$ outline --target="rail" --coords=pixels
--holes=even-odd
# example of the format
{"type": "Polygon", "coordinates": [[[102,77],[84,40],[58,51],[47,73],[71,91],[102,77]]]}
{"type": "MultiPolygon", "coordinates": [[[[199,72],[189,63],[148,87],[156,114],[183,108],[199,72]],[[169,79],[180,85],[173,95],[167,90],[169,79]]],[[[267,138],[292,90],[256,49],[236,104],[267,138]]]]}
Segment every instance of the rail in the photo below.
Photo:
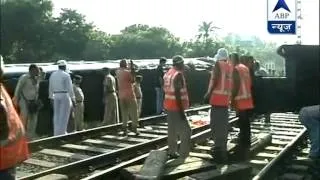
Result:
{"type": "MultiPolygon", "coordinates": [[[[75,132],[63,135],[58,136],[54,136],[37,140],[29,142],[29,148],[31,152],[37,151],[45,147],[47,148],[54,147],[58,146],[66,142],[72,142],[77,141],[91,137],[99,135],[101,133],[109,132],[113,132],[118,130],[122,127],[122,123],[117,123],[119,124],[108,125],[82,131],[75,132]]],[[[139,121],[140,126],[144,126],[144,125],[153,123],[157,121],[166,117],[166,114],[162,114],[160,115],[150,116],[143,118],[142,117],[139,121]]],[[[185,111],[187,114],[192,113],[199,111],[207,110],[211,107],[207,105],[208,106],[203,106],[199,107],[191,108],[185,111]]],[[[131,125],[131,121],[129,121],[128,123],[129,127],[131,125]]]]}
{"type": "MultiPolygon", "coordinates": [[[[121,162],[121,163],[117,165],[99,172],[87,177],[82,179],[83,180],[91,180],[105,178],[114,176],[123,168],[131,165],[140,162],[144,161],[149,155],[149,153],[147,153],[142,155],[124,162],[121,162]]],[[[192,135],[191,138],[192,143],[194,143],[200,140],[210,137],[211,131],[212,130],[208,129],[206,130],[205,130],[196,134],[192,135]]],[[[234,124],[238,119],[239,118],[234,118],[229,121],[230,124],[234,124]]],[[[160,150],[167,150],[169,146],[165,146],[159,149],[160,150]]],[[[181,141],[177,142],[180,143],[180,142],[181,141]]]]}
{"type": "MultiPolygon", "coordinates": [[[[86,171],[113,164],[114,163],[119,162],[119,157],[121,157],[121,160],[128,158],[132,158],[132,154],[136,153],[135,157],[136,156],[148,152],[152,149],[158,148],[165,145],[166,143],[167,136],[162,135],[157,137],[146,142],[143,142],[118,149],[113,150],[109,152],[97,155],[77,161],[65,164],[29,175],[18,178],[24,180],[29,179],[33,179],[44,176],[50,174],[66,174],[70,175],[79,173],[81,171],[86,171]]],[[[110,131],[114,131],[120,128],[122,124],[117,124],[115,125],[101,127],[89,130],[78,132],[60,136],[47,138],[41,140],[30,142],[29,146],[30,145],[33,150],[39,150],[44,147],[48,148],[53,146],[56,147],[60,144],[70,143],[70,142],[88,139],[89,137],[100,135],[110,131]]],[[[141,119],[140,122],[141,125],[151,125],[151,126],[155,123],[159,122],[159,120],[165,118],[166,116],[164,113],[163,115],[153,116],[141,119]]],[[[186,110],[186,114],[194,114],[200,111],[208,110],[211,106],[203,106],[186,110]]],[[[209,128],[209,125],[204,125],[193,129],[193,133],[198,133],[205,130],[209,128]]]]}
{"type": "Polygon", "coordinates": [[[254,180],[263,180],[270,179],[270,177],[275,170],[281,162],[284,162],[284,159],[292,154],[292,152],[295,148],[301,141],[306,135],[307,130],[308,129],[304,128],[303,129],[289,144],[288,143],[285,147],[277,156],[276,158],[275,158],[259,172],[253,179],[254,180]]]}

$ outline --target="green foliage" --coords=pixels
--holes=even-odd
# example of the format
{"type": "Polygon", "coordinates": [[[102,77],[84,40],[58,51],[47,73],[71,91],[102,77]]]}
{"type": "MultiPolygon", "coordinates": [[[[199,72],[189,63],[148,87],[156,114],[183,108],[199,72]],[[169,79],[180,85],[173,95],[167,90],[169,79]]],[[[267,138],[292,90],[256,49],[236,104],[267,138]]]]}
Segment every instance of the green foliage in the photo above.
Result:
{"type": "Polygon", "coordinates": [[[7,62],[17,63],[28,62],[43,62],[54,61],[58,59],[77,60],[101,60],[127,58],[137,59],[152,58],[158,58],[163,56],[170,57],[177,54],[181,54],[187,57],[213,56],[219,47],[223,47],[242,54],[247,53],[251,54],[261,61],[275,61],[277,65],[283,66],[282,60],[275,52],[275,44],[266,43],[257,37],[253,37],[248,41],[235,34],[230,34],[222,39],[218,39],[216,31],[221,28],[216,27],[213,22],[202,22],[198,28],[199,33],[194,40],[182,42],[167,29],[162,27],[152,27],[142,24],[135,24],[125,27],[120,34],[110,35],[95,28],[93,24],[85,21],[85,16],[74,10],[70,9],[63,9],[59,17],[53,17],[52,14],[53,5],[51,0],[9,0],[5,1],[1,1],[1,14],[2,18],[1,29],[1,54],[5,57],[7,62]]]}

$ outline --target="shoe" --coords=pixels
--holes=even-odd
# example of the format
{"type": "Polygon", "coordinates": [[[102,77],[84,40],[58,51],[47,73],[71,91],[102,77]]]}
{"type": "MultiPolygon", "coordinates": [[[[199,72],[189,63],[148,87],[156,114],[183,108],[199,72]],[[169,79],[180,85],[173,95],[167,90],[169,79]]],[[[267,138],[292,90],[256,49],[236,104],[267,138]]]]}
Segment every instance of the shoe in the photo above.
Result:
{"type": "Polygon", "coordinates": [[[137,130],[135,131],[134,132],[136,136],[140,135],[140,132],[137,130]]]}
{"type": "Polygon", "coordinates": [[[210,153],[213,158],[213,160],[212,161],[218,164],[228,164],[228,153],[226,151],[222,151],[218,149],[215,149],[210,153]]]}
{"type": "Polygon", "coordinates": [[[169,154],[168,155],[168,159],[175,159],[179,158],[180,154],[176,152],[175,153],[169,154]]]}
{"type": "Polygon", "coordinates": [[[140,133],[137,128],[132,128],[131,131],[135,133],[135,134],[137,137],[140,133]]]}
{"type": "Polygon", "coordinates": [[[233,159],[236,161],[240,162],[247,161],[249,158],[249,154],[250,152],[248,148],[241,148],[240,146],[236,146],[235,149],[233,156],[233,159]]]}
{"type": "Polygon", "coordinates": [[[128,132],[126,128],[123,128],[123,134],[121,135],[126,136],[128,135],[128,132]]]}

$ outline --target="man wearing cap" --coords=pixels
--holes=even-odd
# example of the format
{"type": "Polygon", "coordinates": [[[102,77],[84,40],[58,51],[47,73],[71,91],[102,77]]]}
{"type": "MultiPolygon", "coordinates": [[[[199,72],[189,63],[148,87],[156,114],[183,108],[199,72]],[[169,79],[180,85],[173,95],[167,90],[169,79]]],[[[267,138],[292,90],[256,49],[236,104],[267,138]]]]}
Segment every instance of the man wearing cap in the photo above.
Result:
{"type": "Polygon", "coordinates": [[[166,111],[167,115],[168,129],[168,147],[169,145],[168,153],[170,158],[175,158],[179,157],[177,141],[179,137],[181,141],[180,148],[180,154],[182,159],[187,157],[190,151],[190,147],[191,129],[187,119],[184,111],[189,108],[189,101],[186,82],[183,74],[184,66],[184,60],[182,56],[178,55],[173,57],[173,67],[169,71],[165,73],[164,78],[164,91],[165,95],[164,100],[164,107],[166,111]]]}
{"type": "Polygon", "coordinates": [[[215,143],[213,149],[212,154],[214,158],[217,163],[225,163],[227,160],[227,149],[228,123],[228,110],[232,88],[232,75],[233,69],[232,65],[229,61],[228,51],[224,48],[220,48],[215,56],[216,62],[213,70],[212,70],[208,89],[204,99],[208,99],[211,106],[210,123],[212,134],[213,139],[215,143]]]}
{"type": "Polygon", "coordinates": [[[139,133],[138,129],[137,131],[138,123],[138,115],[136,98],[133,90],[134,76],[134,72],[131,71],[134,69],[129,70],[128,68],[127,61],[125,60],[121,60],[120,63],[120,67],[117,71],[116,74],[118,83],[119,99],[120,106],[121,112],[121,119],[123,123],[123,127],[124,135],[127,135],[127,123],[130,117],[132,121],[132,131],[136,133],[137,136],[139,133]]]}
{"type": "Polygon", "coordinates": [[[80,85],[82,81],[82,76],[78,75],[75,75],[73,81],[73,89],[75,96],[75,105],[73,108],[74,117],[74,121],[75,127],[73,128],[77,131],[83,130],[84,128],[84,95],[80,85]]]}
{"type": "Polygon", "coordinates": [[[39,75],[39,70],[37,65],[33,64],[32,63],[29,67],[29,73],[25,74],[20,77],[16,87],[13,99],[14,104],[20,108],[20,117],[26,128],[28,138],[33,139],[37,137],[36,129],[38,120],[38,112],[40,104],[39,105],[38,100],[39,82],[40,84],[39,75]]]}
{"type": "Polygon", "coordinates": [[[116,92],[116,83],[115,78],[111,75],[110,70],[110,69],[106,67],[102,69],[104,74],[105,75],[103,83],[103,94],[105,107],[104,110],[104,114],[103,125],[109,125],[119,123],[119,117],[118,104],[118,100],[116,92]]]}
{"type": "Polygon", "coordinates": [[[52,73],[49,80],[49,100],[50,98],[53,105],[54,114],[53,118],[54,128],[54,136],[66,134],[68,122],[69,121],[70,113],[71,108],[72,104],[75,105],[75,97],[73,89],[72,81],[70,75],[66,72],[67,68],[67,62],[64,60],[60,60],[57,62],[58,66],[58,70],[52,73]]]}

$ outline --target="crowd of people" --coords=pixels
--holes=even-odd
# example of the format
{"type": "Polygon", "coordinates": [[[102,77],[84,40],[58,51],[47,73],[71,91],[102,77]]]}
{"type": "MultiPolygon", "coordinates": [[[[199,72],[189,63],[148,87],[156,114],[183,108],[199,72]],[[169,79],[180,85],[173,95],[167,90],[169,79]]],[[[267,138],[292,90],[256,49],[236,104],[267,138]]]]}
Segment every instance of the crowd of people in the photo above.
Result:
{"type": "MultiPolygon", "coordinates": [[[[239,118],[238,125],[240,129],[235,156],[242,161],[247,160],[251,142],[250,121],[253,116],[254,102],[252,76],[266,76],[266,72],[260,68],[259,62],[254,60],[253,56],[243,56],[236,53],[229,54],[225,48],[220,48],[215,55],[216,62],[211,72],[208,89],[204,97],[212,107],[210,113],[210,125],[213,139],[215,143],[212,149],[212,155],[217,163],[228,163],[227,140],[229,126],[228,121],[230,107],[236,111],[239,118]]],[[[38,98],[39,83],[44,77],[45,72],[35,64],[31,64],[28,73],[21,76],[15,90],[14,96],[11,100],[5,88],[1,83],[0,130],[0,179],[14,176],[14,167],[19,163],[27,159],[29,155],[27,141],[36,137],[37,114],[42,105],[38,98]]],[[[157,114],[166,113],[168,125],[168,154],[170,158],[187,158],[191,149],[191,129],[184,111],[189,108],[189,99],[186,80],[184,73],[184,58],[178,54],[172,58],[172,67],[165,73],[163,68],[166,63],[166,58],[161,58],[157,69],[156,88],[157,114]],[[180,139],[181,143],[179,150],[176,142],[180,139]]],[[[101,70],[104,74],[103,87],[105,110],[102,125],[120,123],[119,110],[123,128],[123,136],[128,135],[127,121],[132,120],[131,131],[138,135],[139,117],[141,113],[141,106],[143,97],[140,84],[143,77],[136,72],[132,61],[121,60],[115,77],[110,73],[110,69],[106,67],[101,70]]],[[[59,60],[57,64],[58,70],[52,73],[49,79],[49,97],[53,110],[54,136],[67,134],[67,128],[70,117],[74,120],[76,130],[84,130],[83,114],[84,110],[84,95],[80,86],[83,78],[79,75],[69,75],[66,60],[59,60]]],[[[319,141],[320,117],[319,106],[304,107],[300,113],[302,123],[306,125],[310,133],[311,143],[310,158],[320,158],[319,141]]],[[[1,57],[1,82],[4,70],[3,62],[1,57]]]]}

